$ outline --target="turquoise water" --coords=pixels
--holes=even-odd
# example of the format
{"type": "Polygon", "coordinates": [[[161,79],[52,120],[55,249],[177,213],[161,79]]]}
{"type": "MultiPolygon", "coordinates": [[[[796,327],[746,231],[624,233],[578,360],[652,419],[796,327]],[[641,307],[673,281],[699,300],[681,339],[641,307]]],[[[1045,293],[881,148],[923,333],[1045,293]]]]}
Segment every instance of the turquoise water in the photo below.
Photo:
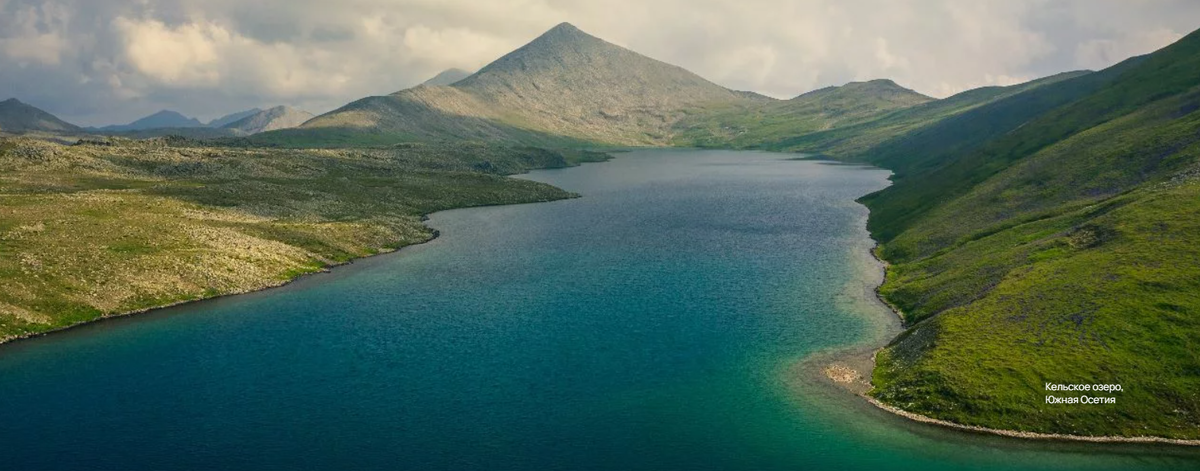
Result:
{"type": "Polygon", "coordinates": [[[527,176],[585,194],[585,198],[544,204],[468,209],[435,214],[430,223],[443,234],[432,243],[367,260],[275,290],[210,301],[92,325],[0,348],[0,469],[188,469],[634,470],[979,469],[1177,469],[1198,466],[1195,453],[1174,448],[1052,444],[957,433],[896,419],[811,379],[803,358],[886,336],[892,322],[867,295],[876,273],[866,256],[865,211],[854,198],[887,185],[884,171],[785,159],[773,154],[687,151],[649,151],[622,154],[612,162],[527,176]]]}

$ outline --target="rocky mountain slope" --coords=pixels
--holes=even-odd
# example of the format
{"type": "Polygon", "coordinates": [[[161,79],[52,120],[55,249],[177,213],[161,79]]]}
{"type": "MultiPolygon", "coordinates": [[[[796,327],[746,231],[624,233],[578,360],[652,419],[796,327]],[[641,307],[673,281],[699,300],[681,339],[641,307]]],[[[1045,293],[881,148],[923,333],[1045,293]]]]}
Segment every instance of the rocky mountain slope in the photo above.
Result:
{"type": "Polygon", "coordinates": [[[526,142],[532,136],[548,136],[608,144],[653,145],[668,143],[672,125],[687,115],[714,108],[768,99],[723,88],[683,69],[641,55],[591,36],[565,22],[452,86],[416,87],[389,96],[364,98],[304,124],[302,130],[387,134],[414,139],[477,139],[526,142]]]}
{"type": "Polygon", "coordinates": [[[263,110],[257,107],[248,110],[232,113],[210,121],[205,125],[214,128],[219,128],[240,120],[262,112],[263,110]]]}
{"type": "Polygon", "coordinates": [[[286,106],[279,106],[259,112],[223,126],[223,128],[235,131],[240,134],[247,135],[276,130],[294,128],[313,118],[311,113],[286,106]]]}

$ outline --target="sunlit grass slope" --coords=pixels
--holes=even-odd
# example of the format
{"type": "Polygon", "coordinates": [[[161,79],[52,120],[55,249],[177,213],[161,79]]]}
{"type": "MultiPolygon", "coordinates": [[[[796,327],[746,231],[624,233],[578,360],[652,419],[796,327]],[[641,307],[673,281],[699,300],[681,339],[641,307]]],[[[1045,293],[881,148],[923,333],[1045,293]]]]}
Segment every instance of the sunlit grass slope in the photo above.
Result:
{"type": "Polygon", "coordinates": [[[457,207],[547,201],[572,196],[552,186],[501,176],[535,168],[564,166],[605,157],[599,154],[477,145],[438,146],[415,144],[387,148],[347,150],[288,150],[204,147],[176,138],[145,141],[112,140],[65,146],[27,139],[0,139],[0,339],[47,331],[105,316],[177,302],[268,287],[330,265],[428,240],[434,234],[421,223],[423,214],[457,207]]]}

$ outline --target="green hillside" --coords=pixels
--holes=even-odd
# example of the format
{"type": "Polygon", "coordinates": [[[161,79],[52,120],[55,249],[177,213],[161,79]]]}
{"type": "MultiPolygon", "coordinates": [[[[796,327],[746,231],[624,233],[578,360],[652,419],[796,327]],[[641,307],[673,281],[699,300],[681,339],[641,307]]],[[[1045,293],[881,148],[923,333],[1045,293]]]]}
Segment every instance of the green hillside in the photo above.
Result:
{"type": "Polygon", "coordinates": [[[966,112],[983,105],[1046,85],[1087,74],[1084,70],[1059,74],[1021,84],[1003,87],[985,87],[966,91],[950,97],[895,110],[856,124],[803,134],[785,133],[765,139],[757,146],[768,150],[811,153],[837,158],[849,158],[863,155],[873,150],[883,152],[896,142],[889,141],[966,112]]]}
{"type": "Polygon", "coordinates": [[[880,254],[892,264],[881,293],[902,310],[911,328],[878,355],[874,394],[883,401],[914,412],[966,424],[1030,431],[1095,435],[1149,435],[1200,439],[1200,251],[1195,243],[1200,223],[1200,76],[1200,34],[1194,33],[1172,46],[1103,71],[1067,79],[1003,98],[886,142],[861,157],[897,172],[894,186],[863,199],[872,210],[870,228],[881,243],[880,254]],[[1116,405],[1045,405],[1044,383],[1122,383],[1116,405]]]}
{"type": "Polygon", "coordinates": [[[846,127],[878,117],[888,112],[930,102],[931,98],[902,87],[889,80],[876,80],[867,82],[853,82],[840,87],[829,87],[807,93],[786,101],[764,101],[749,103],[740,103],[721,111],[693,114],[674,125],[673,145],[696,147],[737,147],[742,148],[761,147],[784,136],[793,136],[846,127]]]}

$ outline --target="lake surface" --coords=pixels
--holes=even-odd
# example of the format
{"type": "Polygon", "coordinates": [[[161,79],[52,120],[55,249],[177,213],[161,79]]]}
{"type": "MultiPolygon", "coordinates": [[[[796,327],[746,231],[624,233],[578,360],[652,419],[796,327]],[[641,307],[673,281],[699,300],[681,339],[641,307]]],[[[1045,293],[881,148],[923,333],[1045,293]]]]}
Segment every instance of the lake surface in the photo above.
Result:
{"type": "Polygon", "coordinates": [[[867,255],[866,211],[852,200],[886,185],[887,172],[759,153],[675,150],[625,153],[610,162],[525,176],[583,194],[585,198],[543,204],[467,209],[436,214],[430,221],[443,235],[429,244],[366,260],[274,290],[210,301],[97,324],[0,347],[0,467],[13,470],[125,469],[690,470],[1181,469],[1200,465],[1194,452],[1175,448],[1041,443],[959,433],[893,418],[812,378],[805,357],[885,339],[896,323],[869,295],[879,273],[867,255]]]}

